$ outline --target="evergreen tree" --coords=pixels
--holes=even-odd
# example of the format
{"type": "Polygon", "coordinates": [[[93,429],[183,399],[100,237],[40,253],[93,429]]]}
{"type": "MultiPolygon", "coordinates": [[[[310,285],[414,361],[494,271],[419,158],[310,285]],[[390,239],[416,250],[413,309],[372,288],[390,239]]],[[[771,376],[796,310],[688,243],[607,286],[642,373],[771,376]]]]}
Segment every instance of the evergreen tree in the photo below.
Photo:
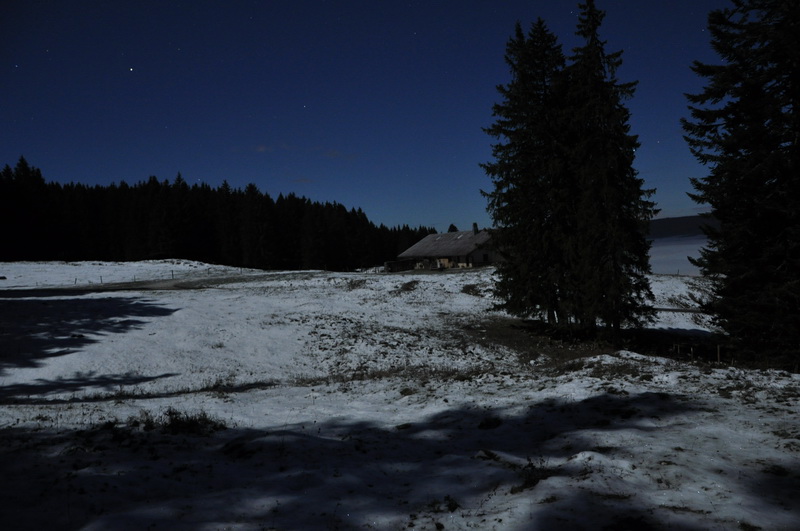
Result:
{"type": "Polygon", "coordinates": [[[642,189],[644,182],[633,167],[635,152],[639,145],[637,136],[630,134],[630,112],[622,102],[632,97],[636,83],[620,83],[615,74],[621,63],[621,52],[605,53],[605,41],[600,39],[599,30],[605,14],[597,8],[593,0],[582,3],[577,33],[584,41],[583,46],[574,49],[570,65],[566,70],[565,100],[561,107],[565,117],[560,122],[567,134],[568,158],[568,173],[577,187],[577,213],[574,234],[569,239],[567,259],[570,270],[568,285],[570,307],[579,325],[584,328],[593,328],[599,320],[617,336],[623,323],[642,325],[654,315],[650,303],[653,298],[646,274],[650,274],[649,255],[650,242],[646,238],[647,227],[655,212],[654,203],[647,200],[655,191],[642,189]]]}
{"type": "Polygon", "coordinates": [[[553,324],[560,318],[560,267],[563,263],[563,250],[555,227],[560,207],[555,199],[560,190],[558,99],[558,80],[564,68],[564,58],[561,47],[542,19],[538,19],[526,36],[518,22],[513,36],[507,43],[505,59],[511,71],[510,83],[496,87],[503,100],[492,108],[497,121],[484,131],[499,142],[492,146],[494,161],[481,165],[492,180],[494,189],[483,194],[488,200],[488,210],[494,220],[493,243],[504,259],[496,266],[499,278],[495,288],[504,308],[514,314],[529,316],[544,313],[553,324]]]}
{"type": "Polygon", "coordinates": [[[191,250],[188,244],[191,240],[192,222],[189,205],[190,188],[179,172],[172,184],[168,202],[170,214],[171,226],[171,230],[174,236],[174,247],[173,251],[176,256],[191,256],[191,250]]]}
{"type": "Polygon", "coordinates": [[[793,0],[733,0],[733,6],[711,12],[708,21],[712,46],[723,61],[716,65],[694,62],[693,71],[708,81],[701,94],[688,95],[692,120],[683,120],[687,143],[698,160],[710,168],[707,176],[691,180],[696,193],[690,195],[698,203],[710,205],[712,214],[719,222],[718,230],[707,226],[708,244],[694,261],[710,284],[709,298],[703,301],[705,308],[740,352],[757,357],[781,357],[796,365],[800,357],[800,149],[800,112],[797,107],[800,100],[800,3],[793,0]]]}
{"type": "Polygon", "coordinates": [[[519,24],[507,46],[506,61],[511,68],[512,81],[497,88],[504,100],[493,108],[498,121],[485,132],[503,141],[492,146],[495,162],[482,165],[493,181],[494,191],[485,194],[496,229],[493,238],[503,259],[498,266],[497,292],[506,310],[519,315],[546,315],[549,323],[592,331],[600,321],[617,336],[623,323],[641,325],[653,314],[648,302],[653,298],[646,275],[650,272],[646,226],[654,214],[654,204],[646,199],[654,192],[642,189],[643,182],[632,167],[637,138],[629,133],[629,112],[621,101],[632,96],[635,83],[619,83],[616,74],[622,52],[607,54],[598,31],[605,14],[590,0],[579,6],[581,10],[577,34],[584,39],[584,46],[575,49],[568,66],[556,38],[539,18],[526,38],[519,24]]]}
{"type": "Polygon", "coordinates": [[[50,217],[54,214],[48,199],[48,191],[40,170],[30,165],[24,157],[20,157],[13,170],[7,165],[3,169],[1,178],[3,198],[1,205],[3,206],[2,220],[6,228],[2,256],[5,260],[22,260],[43,259],[47,256],[49,240],[48,234],[55,220],[50,217]]]}
{"type": "Polygon", "coordinates": [[[211,263],[222,263],[220,257],[219,246],[220,236],[216,228],[218,218],[217,213],[217,192],[205,183],[195,183],[191,189],[189,198],[190,202],[191,229],[189,233],[187,245],[190,250],[189,258],[211,263]]]}
{"type": "Polygon", "coordinates": [[[241,191],[233,189],[227,181],[223,180],[221,186],[216,190],[215,199],[217,210],[215,219],[216,226],[217,252],[221,263],[239,266],[243,265],[240,241],[240,213],[238,205],[241,191]]]}
{"type": "Polygon", "coordinates": [[[245,189],[241,207],[241,217],[242,265],[251,268],[268,268],[268,255],[271,251],[272,246],[268,240],[268,231],[270,223],[270,211],[272,204],[271,198],[267,195],[262,194],[255,184],[249,183],[245,189]]]}

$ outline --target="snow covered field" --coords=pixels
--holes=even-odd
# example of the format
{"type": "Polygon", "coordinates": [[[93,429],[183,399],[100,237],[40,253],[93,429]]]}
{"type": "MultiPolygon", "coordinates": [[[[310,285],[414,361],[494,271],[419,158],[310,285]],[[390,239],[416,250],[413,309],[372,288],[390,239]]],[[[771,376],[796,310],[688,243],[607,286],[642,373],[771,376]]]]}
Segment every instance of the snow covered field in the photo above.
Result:
{"type": "MultiPolygon", "coordinates": [[[[183,261],[130,263],[0,263],[0,355],[0,519],[6,529],[515,529],[797,529],[799,520],[800,458],[800,376],[778,371],[754,371],[595,348],[594,352],[530,336],[517,322],[492,309],[490,269],[437,274],[404,274],[248,271],[183,261]]],[[[653,276],[657,307],[672,307],[671,295],[687,292],[686,277],[653,276]]],[[[662,312],[656,327],[704,334],[685,313],[662,312]]]]}

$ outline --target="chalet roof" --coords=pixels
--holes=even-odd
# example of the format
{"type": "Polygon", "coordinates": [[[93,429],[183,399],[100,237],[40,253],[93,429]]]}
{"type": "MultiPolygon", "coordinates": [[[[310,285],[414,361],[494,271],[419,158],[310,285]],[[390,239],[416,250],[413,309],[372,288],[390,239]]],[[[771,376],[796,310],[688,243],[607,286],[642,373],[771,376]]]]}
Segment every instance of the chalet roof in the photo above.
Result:
{"type": "Polygon", "coordinates": [[[399,255],[399,259],[448,257],[453,256],[465,256],[486,245],[490,238],[489,232],[485,230],[477,232],[471,230],[429,235],[399,255]]]}

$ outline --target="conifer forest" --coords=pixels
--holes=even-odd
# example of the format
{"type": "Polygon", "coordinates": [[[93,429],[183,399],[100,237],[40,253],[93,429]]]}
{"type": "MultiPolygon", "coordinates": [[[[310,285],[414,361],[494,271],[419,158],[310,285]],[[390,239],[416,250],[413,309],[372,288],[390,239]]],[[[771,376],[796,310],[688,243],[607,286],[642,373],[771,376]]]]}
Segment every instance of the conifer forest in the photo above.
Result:
{"type": "Polygon", "coordinates": [[[166,258],[182,258],[217,264],[264,269],[319,269],[345,271],[380,265],[428,234],[435,232],[433,228],[388,227],[372,223],[361,209],[349,209],[338,203],[321,203],[291,194],[274,199],[251,183],[244,190],[231,188],[225,181],[218,189],[202,183],[190,186],[179,174],[172,182],[154,177],[132,185],[123,182],[106,186],[46,182],[40,171],[21,157],[13,169],[7,164],[0,174],[0,224],[5,228],[4,245],[0,246],[0,261],[38,260],[96,260],[127,261],[166,258]]]}

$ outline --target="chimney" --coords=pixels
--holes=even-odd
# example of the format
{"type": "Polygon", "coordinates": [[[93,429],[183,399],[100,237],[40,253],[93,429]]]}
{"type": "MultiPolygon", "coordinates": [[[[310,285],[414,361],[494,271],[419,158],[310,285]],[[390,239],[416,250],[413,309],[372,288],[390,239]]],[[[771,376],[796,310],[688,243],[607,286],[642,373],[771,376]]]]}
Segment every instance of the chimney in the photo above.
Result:
{"type": "Polygon", "coordinates": [[[477,235],[479,232],[478,225],[477,223],[473,223],[473,231],[474,235],[477,235]]]}

